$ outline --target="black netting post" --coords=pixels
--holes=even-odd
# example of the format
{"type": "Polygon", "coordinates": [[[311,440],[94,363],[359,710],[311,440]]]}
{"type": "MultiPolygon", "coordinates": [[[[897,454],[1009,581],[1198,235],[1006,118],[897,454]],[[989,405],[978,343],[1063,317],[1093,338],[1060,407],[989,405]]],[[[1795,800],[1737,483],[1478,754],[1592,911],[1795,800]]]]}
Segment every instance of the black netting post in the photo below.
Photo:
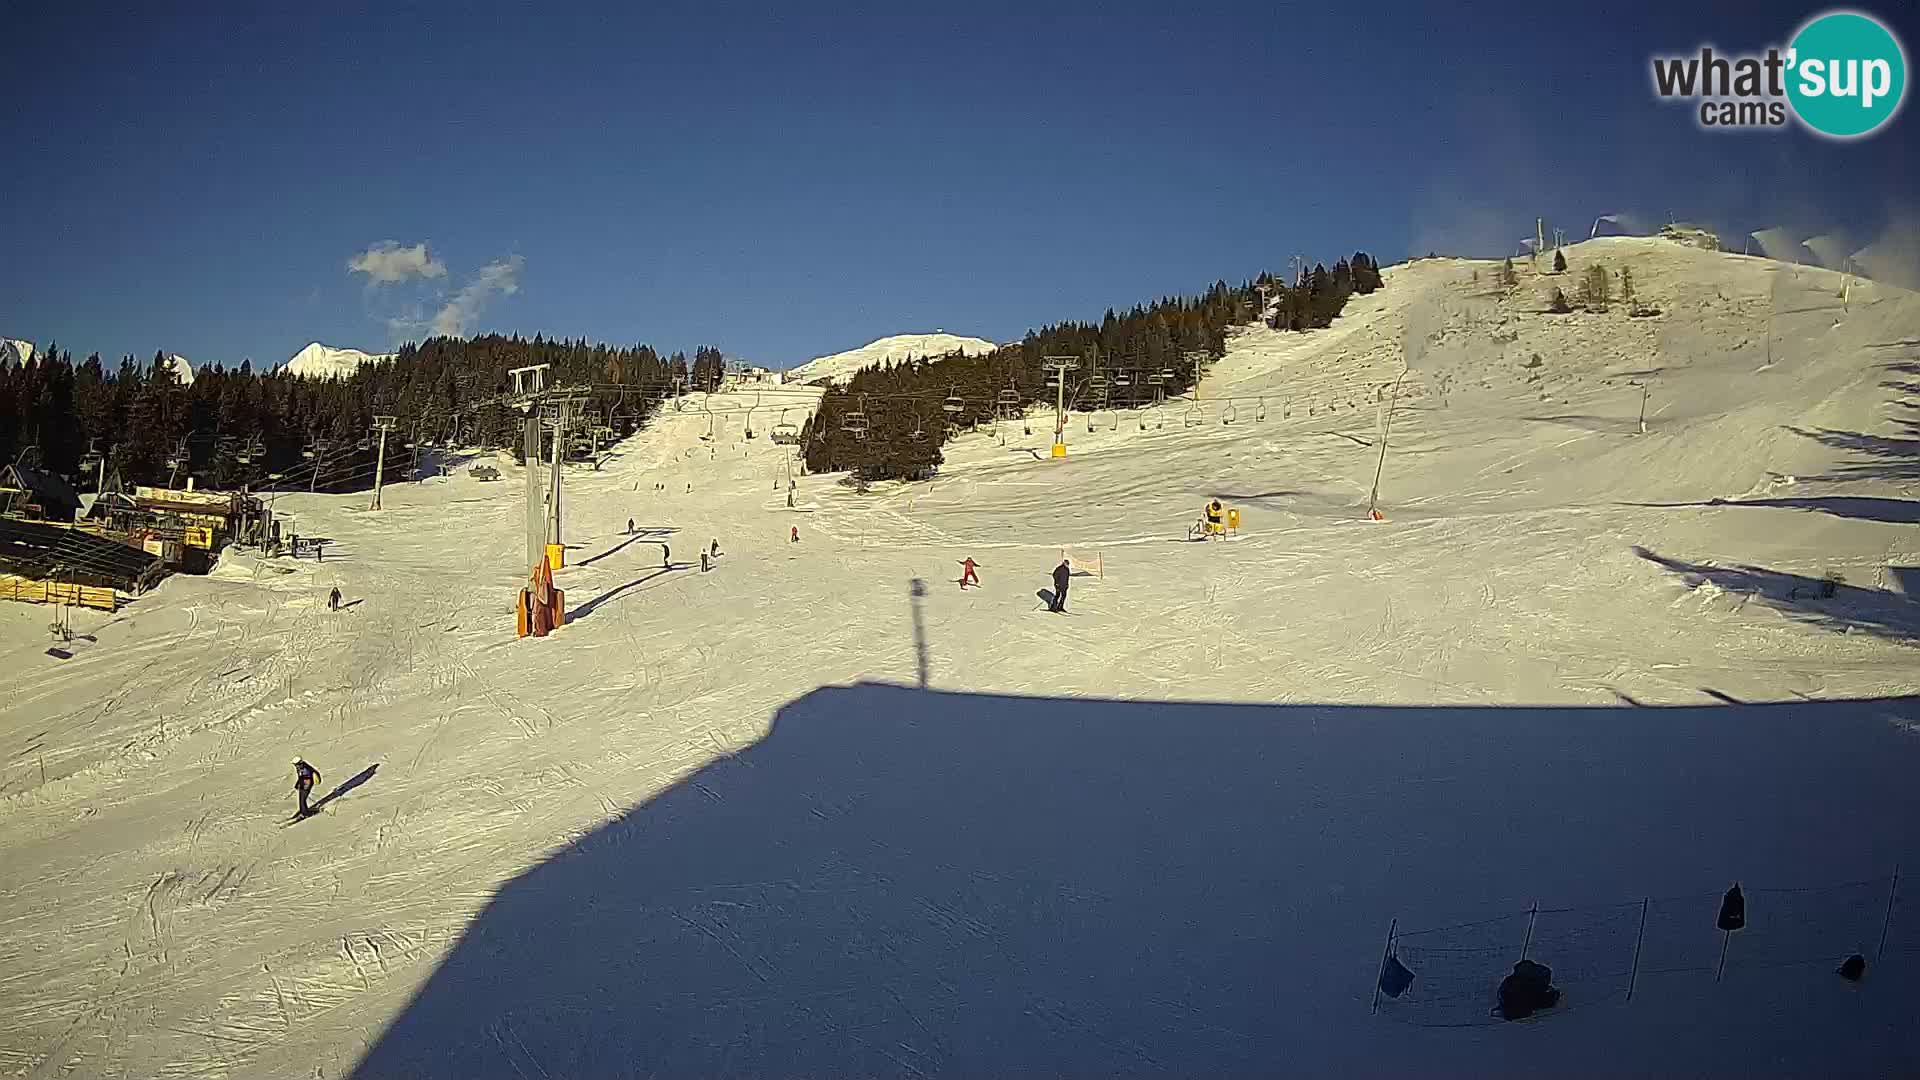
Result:
{"type": "Polygon", "coordinates": [[[1397,930],[1397,916],[1391,922],[1379,970],[1376,972],[1370,1014],[1377,1014],[1379,1000],[1381,989],[1381,978],[1385,971],[1387,963],[1392,954],[1394,940],[1397,930]]]}
{"type": "Polygon", "coordinates": [[[1629,984],[1626,994],[1626,1001],[1631,1003],[1637,981],[1637,974],[1646,925],[1650,898],[1643,898],[1642,910],[1640,915],[1639,928],[1634,945],[1629,984]]]}
{"type": "Polygon", "coordinates": [[[1876,964],[1883,956],[1893,914],[1899,878],[1899,866],[1897,863],[1892,874],[1883,926],[1875,956],[1876,964]]]}

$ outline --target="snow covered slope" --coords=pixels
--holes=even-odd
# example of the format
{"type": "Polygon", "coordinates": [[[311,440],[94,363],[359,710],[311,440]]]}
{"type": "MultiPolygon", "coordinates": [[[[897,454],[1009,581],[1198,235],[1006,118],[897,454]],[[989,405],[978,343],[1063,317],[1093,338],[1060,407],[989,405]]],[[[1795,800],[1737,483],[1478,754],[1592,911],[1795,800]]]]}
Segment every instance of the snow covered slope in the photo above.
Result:
{"type": "Polygon", "coordinates": [[[957,352],[967,355],[977,355],[992,351],[997,345],[984,339],[937,332],[929,334],[906,334],[884,337],[852,350],[817,357],[786,372],[785,381],[789,383],[805,383],[827,378],[843,383],[861,369],[885,362],[944,356],[957,352]]]}
{"type": "Polygon", "coordinates": [[[31,342],[21,340],[0,338],[0,367],[9,364],[25,364],[35,356],[35,345],[31,342]]]}
{"type": "Polygon", "coordinates": [[[115,615],[76,611],[70,660],[47,656],[46,610],[0,602],[1,737],[0,1074],[242,1076],[1257,1074],[1688,1074],[1894,1075],[1920,1056],[1920,915],[1903,885],[1879,954],[1893,864],[1920,865],[1920,602],[1920,296],[1862,282],[1843,311],[1837,274],[1644,240],[1602,239],[1568,249],[1571,273],[1491,290],[1496,264],[1437,258],[1387,269],[1388,286],[1311,335],[1240,331],[1193,399],[1067,418],[1068,458],[1049,460],[1050,417],[961,436],[934,482],[853,492],[833,476],[797,476],[764,434],[775,409],[801,417],[819,391],[793,386],[691,400],[565,483],[567,627],[546,640],[514,640],[511,603],[523,576],[524,472],[389,485],[378,513],[360,496],[278,495],[301,535],[333,538],[325,563],[228,554],[209,578],[175,577],[115,615]],[[1519,1027],[1488,1029],[1491,992],[1523,941],[1554,969],[1568,1006],[1519,1027]],[[1595,262],[1626,267],[1655,315],[1543,313],[1543,294],[1595,262]],[[286,829],[294,755],[320,767],[327,812],[286,829]],[[1395,918],[1414,989],[1372,1009],[1374,977],[1395,918]],[[1718,895],[1738,878],[1750,916],[1716,982],[1718,895]],[[1239,536],[1187,544],[1185,528],[1214,495],[1243,513],[1239,536]],[[1064,616],[1040,610],[1063,550],[1077,567],[1064,616]],[[1377,397],[1401,380],[1383,469],[1377,397]],[[1633,1001],[1624,998],[1644,897],[1648,916],[1633,1001]],[[1855,948],[1871,958],[1857,986],[1831,972],[1855,948]],[[980,563],[981,588],[956,584],[966,557],[980,563]],[[1377,473],[1381,522],[1364,520],[1377,473]]]}
{"type": "Polygon", "coordinates": [[[293,355],[283,366],[282,370],[293,375],[311,378],[341,378],[351,375],[363,364],[381,362],[391,359],[394,354],[371,354],[355,349],[330,347],[318,342],[312,342],[293,355]]]}

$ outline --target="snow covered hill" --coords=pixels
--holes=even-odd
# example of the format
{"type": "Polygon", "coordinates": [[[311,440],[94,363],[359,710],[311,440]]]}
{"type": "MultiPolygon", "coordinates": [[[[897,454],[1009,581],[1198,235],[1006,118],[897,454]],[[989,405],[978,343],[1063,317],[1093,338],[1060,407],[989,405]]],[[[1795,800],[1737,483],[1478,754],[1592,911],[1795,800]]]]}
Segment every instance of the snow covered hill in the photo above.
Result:
{"type": "Polygon", "coordinates": [[[351,375],[362,365],[390,360],[394,354],[371,354],[355,349],[330,347],[318,342],[312,342],[293,355],[283,366],[281,370],[297,376],[322,379],[341,378],[351,375]]]}
{"type": "Polygon", "coordinates": [[[31,342],[21,340],[0,338],[0,367],[9,364],[25,364],[35,356],[35,345],[31,342]]]}
{"type": "Polygon", "coordinates": [[[961,435],[934,482],[853,488],[801,474],[764,433],[783,407],[796,419],[820,391],[796,386],[716,394],[672,411],[564,484],[567,626],[547,639],[515,640],[512,603],[525,575],[525,473],[506,454],[491,485],[462,472],[362,496],[279,493],[275,512],[332,541],[322,564],[228,552],[210,577],[175,577],[115,615],[75,610],[67,660],[48,655],[47,610],[0,601],[1,736],[17,749],[0,763],[0,1074],[406,1076],[1204,1074],[1510,1074],[1895,1075],[1920,1058],[1920,910],[1889,875],[1920,863],[1920,537],[1920,296],[1830,272],[1645,239],[1604,238],[1568,248],[1569,272],[1494,286],[1498,263],[1438,258],[1398,266],[1323,332],[1238,331],[1192,397],[1066,417],[1067,458],[1050,459],[1051,417],[961,435]],[[1553,968],[1567,1007],[1489,1031],[1491,995],[1521,945],[1553,968]],[[1598,263],[1658,314],[1546,312],[1546,296],[1598,263]],[[287,828],[293,756],[319,766],[325,813],[287,828]],[[1416,982],[1401,998],[1371,1000],[1389,930],[1416,982]],[[1241,514],[1236,536],[1188,543],[1186,529],[1213,496],[1241,514]],[[1712,919],[1732,880],[1749,890],[1749,927],[1723,943],[1712,919]],[[1063,555],[1074,565],[1064,616],[1042,610],[1063,555]],[[1832,972],[1856,948],[1870,958],[1861,984],[1832,972]]]}
{"type": "Polygon", "coordinates": [[[783,381],[803,384],[825,378],[844,383],[861,369],[885,362],[895,362],[913,358],[941,357],[957,352],[967,355],[977,355],[992,351],[997,345],[984,339],[936,332],[928,334],[906,334],[883,337],[858,348],[815,358],[786,372],[783,381]]]}

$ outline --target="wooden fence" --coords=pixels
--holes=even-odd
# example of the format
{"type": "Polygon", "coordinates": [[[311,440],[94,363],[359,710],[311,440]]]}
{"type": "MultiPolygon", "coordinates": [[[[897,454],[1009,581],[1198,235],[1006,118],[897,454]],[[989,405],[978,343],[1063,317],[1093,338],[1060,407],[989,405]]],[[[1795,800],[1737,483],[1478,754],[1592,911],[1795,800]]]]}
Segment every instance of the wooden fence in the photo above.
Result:
{"type": "Polygon", "coordinates": [[[32,603],[52,603],[86,607],[112,612],[117,610],[119,599],[113,588],[80,585],[72,582],[50,582],[9,575],[0,575],[0,599],[32,603]]]}

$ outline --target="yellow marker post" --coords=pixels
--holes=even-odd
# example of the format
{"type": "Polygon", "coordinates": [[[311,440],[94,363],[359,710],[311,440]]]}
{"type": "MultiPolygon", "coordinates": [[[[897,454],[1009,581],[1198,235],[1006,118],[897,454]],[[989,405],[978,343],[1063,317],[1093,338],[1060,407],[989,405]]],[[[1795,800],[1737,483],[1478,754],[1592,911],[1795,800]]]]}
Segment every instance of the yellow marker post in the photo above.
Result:
{"type": "Polygon", "coordinates": [[[550,570],[557,570],[564,567],[564,544],[547,544],[545,548],[550,570]]]}
{"type": "Polygon", "coordinates": [[[1063,442],[1057,442],[1052,445],[1051,454],[1052,458],[1063,458],[1067,456],[1067,449],[1063,442]]]}

